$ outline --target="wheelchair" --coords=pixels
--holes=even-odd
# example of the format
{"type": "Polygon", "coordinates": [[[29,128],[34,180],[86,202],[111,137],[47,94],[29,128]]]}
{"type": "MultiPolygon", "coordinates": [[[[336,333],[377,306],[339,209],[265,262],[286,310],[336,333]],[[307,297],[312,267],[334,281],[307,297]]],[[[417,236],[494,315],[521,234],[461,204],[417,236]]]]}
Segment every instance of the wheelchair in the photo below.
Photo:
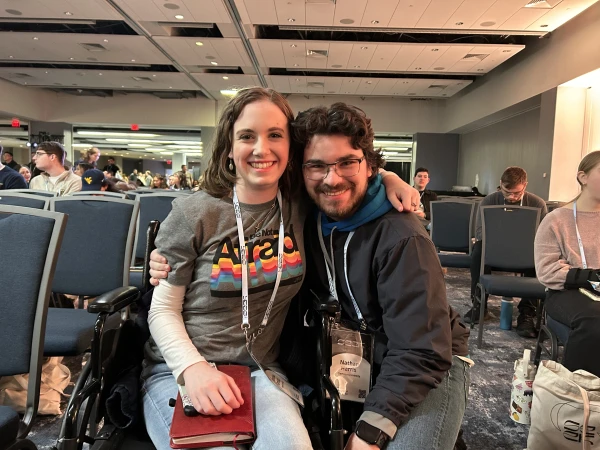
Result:
{"type": "MultiPolygon", "coordinates": [[[[149,259],[159,227],[158,221],[152,221],[148,227],[143,274],[145,295],[130,302],[117,305],[122,309],[138,308],[136,319],[124,313],[120,329],[106,331],[102,339],[94,337],[96,342],[98,359],[89,361],[78,380],[68,405],[60,436],[53,450],[81,450],[86,442],[91,450],[117,450],[121,449],[150,450],[155,449],[145,429],[141,409],[141,398],[137,397],[137,410],[132,412],[132,417],[124,417],[118,413],[119,396],[113,394],[128,383],[134,385],[138,393],[144,344],[150,335],[146,321],[151,299],[149,280],[149,259]]],[[[329,377],[329,368],[331,364],[331,332],[334,322],[340,318],[341,308],[338,302],[331,298],[316,299],[312,303],[314,328],[303,327],[303,309],[306,302],[298,296],[293,301],[290,310],[298,313],[288,314],[281,341],[282,352],[289,356],[280,362],[293,384],[301,384],[309,380],[312,392],[305,403],[303,418],[315,450],[343,450],[345,441],[353,430],[345,430],[339,393],[329,377]],[[313,358],[315,345],[317,349],[317,359],[313,358]]],[[[356,417],[347,422],[354,424],[356,417]]]]}

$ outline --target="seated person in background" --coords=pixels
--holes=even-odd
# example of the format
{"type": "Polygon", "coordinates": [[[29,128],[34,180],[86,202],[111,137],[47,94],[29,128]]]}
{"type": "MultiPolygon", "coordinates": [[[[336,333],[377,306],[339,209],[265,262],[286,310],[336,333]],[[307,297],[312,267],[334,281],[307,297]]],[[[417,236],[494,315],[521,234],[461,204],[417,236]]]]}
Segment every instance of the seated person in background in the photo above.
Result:
{"type": "Polygon", "coordinates": [[[18,172],[21,167],[13,158],[13,154],[12,152],[7,150],[2,153],[1,157],[3,161],[4,165],[18,172]]]}
{"type": "Polygon", "coordinates": [[[152,185],[151,188],[154,189],[168,189],[165,178],[164,176],[157,174],[153,177],[152,185]]]}
{"type": "Polygon", "coordinates": [[[75,166],[74,173],[79,176],[83,176],[84,173],[89,170],[95,168],[93,165],[85,162],[77,162],[75,166]]]}
{"type": "MultiPolygon", "coordinates": [[[[307,286],[321,294],[329,294],[341,302],[342,318],[375,335],[373,386],[364,403],[364,408],[345,450],[380,448],[388,442],[386,449],[452,449],[456,441],[465,409],[469,379],[469,363],[459,357],[466,357],[469,332],[447,303],[444,279],[436,251],[428,235],[415,217],[394,210],[384,194],[377,172],[384,163],[380,154],[373,149],[373,131],[370,120],[361,109],[337,102],[330,107],[312,108],[299,114],[292,126],[295,140],[304,148],[303,172],[306,189],[319,210],[319,215],[309,213],[304,232],[307,255],[307,286]]],[[[418,169],[414,182],[420,188],[426,186],[416,182],[425,169],[418,169]]],[[[351,405],[362,408],[359,402],[351,405]]]]}
{"type": "Polygon", "coordinates": [[[21,166],[21,169],[20,167],[19,172],[23,177],[27,183],[28,185],[31,179],[31,174],[30,169],[26,166],[21,166]]]}
{"type": "Polygon", "coordinates": [[[7,166],[2,163],[3,148],[0,144],[0,190],[15,189],[28,189],[28,184],[24,177],[17,171],[7,166]]]}
{"type": "MultiPolygon", "coordinates": [[[[480,207],[495,205],[516,205],[534,207],[541,209],[540,221],[547,215],[547,208],[544,200],[530,192],[526,192],[527,183],[527,172],[520,167],[512,166],[506,169],[500,179],[500,190],[486,196],[480,203],[480,207]]],[[[535,323],[537,299],[523,298],[518,305],[519,315],[517,319],[516,333],[523,337],[532,338],[538,337],[535,327],[535,323]]],[[[482,230],[481,215],[478,213],[476,225],[476,240],[471,253],[471,298],[473,302],[477,284],[479,280],[482,251],[482,230]]],[[[479,307],[468,310],[464,317],[466,323],[472,322],[478,323],[480,315],[479,307]]],[[[535,271],[524,272],[524,276],[535,276],[535,271]]],[[[491,268],[485,267],[485,274],[491,273],[491,268]]],[[[484,301],[487,312],[487,297],[484,301]]]]}
{"type": "Polygon", "coordinates": [[[414,187],[419,191],[421,200],[415,215],[424,220],[429,221],[431,217],[430,212],[430,201],[437,201],[437,194],[425,188],[430,181],[429,170],[423,167],[416,168],[414,179],[414,187]]]}
{"type": "Polygon", "coordinates": [[[36,189],[57,192],[59,196],[66,195],[81,190],[82,184],[81,177],[76,175],[72,172],[64,167],[66,152],[61,143],[49,141],[51,142],[43,142],[38,145],[34,158],[36,167],[43,171],[42,174],[32,178],[30,185],[30,189],[36,189]]]}
{"type": "Polygon", "coordinates": [[[106,191],[108,187],[108,182],[103,172],[98,169],[90,169],[85,171],[81,178],[82,180],[82,191],[106,191]]]}
{"type": "Polygon", "coordinates": [[[536,271],[539,281],[548,288],[545,307],[549,316],[570,328],[568,340],[564,352],[563,365],[571,371],[582,369],[600,377],[600,360],[594,350],[600,341],[600,302],[592,300],[586,293],[600,296],[600,241],[597,234],[600,229],[600,151],[595,151],[585,156],[578,166],[577,180],[581,187],[581,194],[571,202],[551,212],[540,225],[535,238],[535,255],[536,271]]]}
{"type": "Polygon", "coordinates": [[[115,159],[111,157],[108,158],[108,163],[103,169],[104,172],[110,172],[111,176],[113,177],[117,177],[117,172],[120,172],[120,168],[115,163],[115,159]]]}
{"type": "MultiPolygon", "coordinates": [[[[176,383],[184,384],[196,409],[203,414],[215,415],[232,413],[243,402],[239,390],[232,380],[209,365],[207,361],[241,364],[257,369],[257,362],[283,375],[278,365],[279,338],[291,300],[299,290],[304,276],[305,258],[302,231],[306,208],[301,195],[293,195],[300,184],[290,166],[290,124],[294,114],[285,98],[271,89],[249,88],[238,92],[224,108],[217,127],[212,156],[201,189],[197,194],[176,199],[171,212],[162,225],[156,241],[158,250],[171,261],[173,272],[155,288],[148,320],[152,338],[146,346],[146,355],[142,377],[144,381],[144,415],[148,431],[157,449],[169,449],[168,431],[173,412],[166,401],[177,393],[176,383]],[[242,311],[249,308],[249,331],[242,332],[242,311]],[[280,283],[274,282],[272,270],[266,273],[263,267],[272,267],[277,261],[280,283]],[[242,307],[242,288],[251,283],[248,304],[242,307]],[[246,237],[249,253],[236,251],[246,237]],[[264,331],[255,338],[259,326],[264,331]],[[234,271],[241,274],[241,279],[233,276],[234,271]]],[[[253,370],[252,375],[254,381],[257,440],[253,449],[312,449],[311,443],[295,402],[267,378],[262,370],[253,370]]],[[[404,191],[411,200],[412,188],[404,191]]]]}

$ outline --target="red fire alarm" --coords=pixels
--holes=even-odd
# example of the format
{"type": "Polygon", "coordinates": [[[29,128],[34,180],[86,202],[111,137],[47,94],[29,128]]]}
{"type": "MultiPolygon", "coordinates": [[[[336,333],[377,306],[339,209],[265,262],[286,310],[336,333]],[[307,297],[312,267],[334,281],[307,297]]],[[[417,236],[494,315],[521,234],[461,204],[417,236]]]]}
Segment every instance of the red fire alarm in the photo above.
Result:
{"type": "Polygon", "coordinates": [[[137,124],[132,124],[131,126],[131,130],[134,131],[139,131],[139,125],[137,124]]]}
{"type": "Polygon", "coordinates": [[[20,127],[20,120],[17,118],[13,118],[11,122],[11,126],[16,128],[19,127],[20,127]]]}

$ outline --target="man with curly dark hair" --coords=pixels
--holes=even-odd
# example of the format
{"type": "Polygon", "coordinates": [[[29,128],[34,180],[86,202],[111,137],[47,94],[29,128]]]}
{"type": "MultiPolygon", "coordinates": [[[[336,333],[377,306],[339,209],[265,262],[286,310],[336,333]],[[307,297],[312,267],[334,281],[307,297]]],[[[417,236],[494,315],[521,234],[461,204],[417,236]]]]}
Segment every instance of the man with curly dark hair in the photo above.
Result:
{"type": "Polygon", "coordinates": [[[357,402],[359,419],[346,447],[350,450],[381,448],[387,445],[386,449],[449,449],[455,446],[466,404],[470,360],[466,359],[468,331],[447,303],[444,279],[435,248],[415,214],[400,214],[392,208],[383,192],[378,171],[384,164],[381,154],[373,148],[374,133],[369,119],[360,108],[336,102],[329,107],[316,107],[300,113],[292,126],[295,140],[304,148],[302,166],[306,190],[319,209],[306,222],[304,233],[308,259],[306,284],[321,295],[330,295],[338,299],[342,307],[342,318],[374,337],[372,380],[376,380],[370,391],[363,394],[364,406],[357,402]]]}

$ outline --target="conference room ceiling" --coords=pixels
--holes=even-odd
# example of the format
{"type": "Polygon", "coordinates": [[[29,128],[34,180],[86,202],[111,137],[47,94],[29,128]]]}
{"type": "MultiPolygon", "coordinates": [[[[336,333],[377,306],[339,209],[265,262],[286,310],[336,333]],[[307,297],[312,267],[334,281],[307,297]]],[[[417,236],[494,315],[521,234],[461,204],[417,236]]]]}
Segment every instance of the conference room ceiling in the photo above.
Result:
{"type": "Polygon", "coordinates": [[[205,97],[223,100],[226,91],[252,85],[268,86],[286,94],[384,96],[419,98],[449,98],[527,48],[527,43],[550,33],[599,0],[51,0],[0,0],[0,77],[23,86],[47,88],[77,95],[114,96],[132,92],[153,94],[163,98],[205,97]]]}

